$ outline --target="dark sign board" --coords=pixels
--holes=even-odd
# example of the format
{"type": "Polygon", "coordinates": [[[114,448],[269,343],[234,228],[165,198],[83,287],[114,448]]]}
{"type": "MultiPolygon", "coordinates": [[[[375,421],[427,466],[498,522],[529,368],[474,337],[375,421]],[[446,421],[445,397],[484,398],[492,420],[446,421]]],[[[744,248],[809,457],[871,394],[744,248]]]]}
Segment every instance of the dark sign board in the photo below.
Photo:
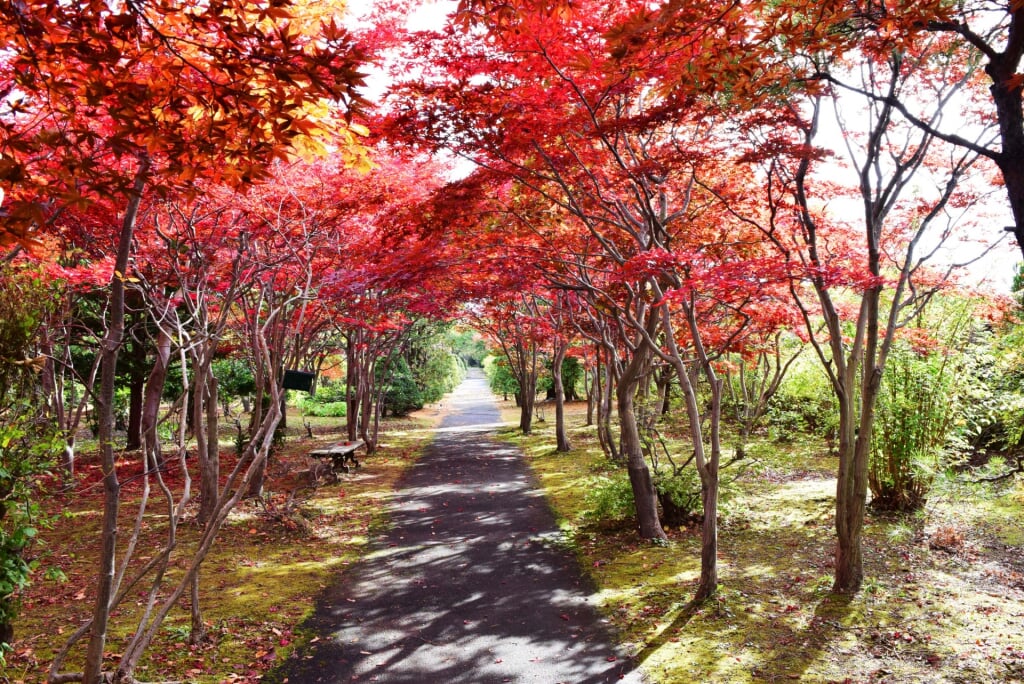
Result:
{"type": "Polygon", "coordinates": [[[308,392],[312,392],[313,383],[316,376],[314,372],[310,372],[295,370],[285,370],[283,380],[283,388],[287,390],[295,390],[308,392]]]}

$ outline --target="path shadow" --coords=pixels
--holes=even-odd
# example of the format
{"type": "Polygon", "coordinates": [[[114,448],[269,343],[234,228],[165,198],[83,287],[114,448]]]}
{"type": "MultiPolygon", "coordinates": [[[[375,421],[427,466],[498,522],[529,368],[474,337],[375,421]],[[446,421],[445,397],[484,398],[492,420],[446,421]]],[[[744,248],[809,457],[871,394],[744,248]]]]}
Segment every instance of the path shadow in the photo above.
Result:
{"type": "Polygon", "coordinates": [[[559,535],[552,515],[516,448],[494,442],[480,426],[496,423],[496,409],[469,402],[446,421],[433,444],[403,479],[390,509],[391,527],[368,558],[349,569],[319,600],[315,614],[303,627],[317,635],[317,641],[298,651],[266,681],[310,682],[405,682],[410,683],[573,682],[581,684],[641,681],[633,662],[615,646],[610,630],[596,610],[574,559],[556,543],[559,535]]]}

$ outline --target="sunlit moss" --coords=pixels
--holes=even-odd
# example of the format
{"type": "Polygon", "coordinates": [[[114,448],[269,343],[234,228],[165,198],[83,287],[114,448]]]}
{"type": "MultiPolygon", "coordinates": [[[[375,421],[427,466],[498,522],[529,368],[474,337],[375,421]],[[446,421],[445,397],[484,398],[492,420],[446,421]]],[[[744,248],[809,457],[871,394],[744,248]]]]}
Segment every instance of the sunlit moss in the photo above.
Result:
{"type": "MultiPolygon", "coordinates": [[[[1021,484],[998,496],[938,498],[925,514],[901,518],[869,515],[865,533],[866,582],[861,593],[849,599],[830,594],[834,527],[835,462],[825,446],[808,437],[781,446],[762,439],[749,444],[750,464],[733,485],[722,508],[719,542],[720,591],[715,599],[696,608],[688,603],[699,572],[699,531],[693,528],[669,531],[671,542],[666,548],[645,544],[628,530],[602,530],[586,526],[586,485],[594,475],[616,469],[601,453],[593,429],[581,427],[583,406],[570,409],[574,451],[569,454],[553,453],[553,426],[536,424],[533,436],[523,438],[510,429],[501,435],[522,448],[548,496],[564,534],[596,586],[596,599],[653,682],[740,682],[792,681],[813,682],[871,681],[884,671],[884,681],[1008,681],[1024,677],[1019,645],[1023,631],[1024,595],[1006,589],[1013,568],[1000,563],[965,565],[953,555],[929,548],[926,528],[944,521],[965,525],[1019,551],[1024,530],[1019,523],[1024,501],[1021,484]]],[[[506,405],[507,419],[518,418],[506,405]]]]}

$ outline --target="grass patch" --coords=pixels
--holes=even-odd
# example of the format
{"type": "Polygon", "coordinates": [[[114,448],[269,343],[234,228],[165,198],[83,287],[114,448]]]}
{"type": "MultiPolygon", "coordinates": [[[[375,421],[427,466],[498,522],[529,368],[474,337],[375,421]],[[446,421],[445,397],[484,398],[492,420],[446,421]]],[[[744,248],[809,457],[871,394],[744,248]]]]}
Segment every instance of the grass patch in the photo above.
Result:
{"type": "MultiPolygon", "coordinates": [[[[304,638],[295,628],[312,613],[315,597],[342,569],[360,559],[374,530],[386,524],[384,510],[395,482],[415,460],[430,438],[434,416],[388,420],[382,428],[382,444],[373,456],[361,458],[364,467],[313,489],[304,487],[312,461],[304,454],[325,441],[340,439],[343,419],[312,419],[314,438],[310,441],[299,416],[291,416],[285,445],[271,462],[263,503],[246,501],[233,512],[201,570],[203,617],[212,640],[204,645],[189,646],[190,620],[186,601],[175,607],[137,672],[140,679],[212,682],[256,682],[304,638]],[[297,514],[279,516],[296,487],[297,514]]],[[[54,654],[68,636],[91,613],[96,549],[99,534],[101,491],[94,484],[98,466],[83,453],[80,485],[70,494],[55,494],[44,503],[62,516],[55,528],[42,534],[46,545],[39,550],[41,567],[57,570],[68,578],[65,582],[47,580],[40,571],[24,598],[24,609],[15,626],[16,640],[3,677],[6,682],[41,682],[54,654]]],[[[145,599],[142,587],[114,615],[107,644],[109,653],[120,653],[137,623],[138,611],[145,599]]],[[[142,561],[167,528],[158,502],[152,501],[137,555],[142,561]]],[[[199,531],[188,520],[178,531],[182,546],[169,576],[180,576],[199,531]]],[[[129,530],[140,494],[137,485],[125,485],[121,529],[129,530]]],[[[233,444],[228,434],[222,435],[222,459],[232,460],[233,444]]],[[[69,660],[68,669],[82,666],[85,643],[69,660]]]]}
{"type": "MultiPolygon", "coordinates": [[[[868,515],[864,542],[866,579],[862,593],[848,599],[831,596],[835,462],[824,443],[807,436],[782,445],[761,439],[748,447],[753,463],[728,489],[722,511],[719,566],[720,592],[714,601],[694,609],[689,603],[699,572],[699,531],[694,527],[667,530],[671,543],[663,548],[641,542],[629,526],[605,530],[588,518],[588,495],[596,475],[606,475],[618,468],[602,455],[592,428],[582,428],[584,405],[570,406],[573,452],[556,454],[552,423],[538,423],[529,438],[507,429],[501,435],[523,449],[586,573],[592,578],[603,610],[653,682],[993,682],[1024,681],[1024,534],[1020,523],[1024,502],[1024,486],[1020,482],[994,491],[947,482],[935,492],[924,513],[908,516],[868,515]]],[[[519,421],[514,406],[504,405],[506,421],[519,421]]]]}

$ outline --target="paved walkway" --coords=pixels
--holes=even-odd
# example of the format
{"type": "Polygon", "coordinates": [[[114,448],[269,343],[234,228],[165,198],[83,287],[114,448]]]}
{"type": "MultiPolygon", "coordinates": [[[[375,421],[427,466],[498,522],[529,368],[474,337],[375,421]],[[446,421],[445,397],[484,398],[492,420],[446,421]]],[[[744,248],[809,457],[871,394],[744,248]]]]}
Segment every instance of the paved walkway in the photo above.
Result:
{"type": "Polygon", "coordinates": [[[391,508],[392,527],[367,560],[347,570],[322,598],[310,626],[320,638],[288,661],[282,674],[290,684],[357,682],[484,684],[504,682],[569,683],[642,682],[626,657],[617,650],[588,598],[588,591],[570,554],[554,545],[557,535],[555,523],[518,450],[495,442],[490,435],[500,416],[481,374],[475,373],[446,400],[452,410],[423,457],[402,480],[391,508]]]}

